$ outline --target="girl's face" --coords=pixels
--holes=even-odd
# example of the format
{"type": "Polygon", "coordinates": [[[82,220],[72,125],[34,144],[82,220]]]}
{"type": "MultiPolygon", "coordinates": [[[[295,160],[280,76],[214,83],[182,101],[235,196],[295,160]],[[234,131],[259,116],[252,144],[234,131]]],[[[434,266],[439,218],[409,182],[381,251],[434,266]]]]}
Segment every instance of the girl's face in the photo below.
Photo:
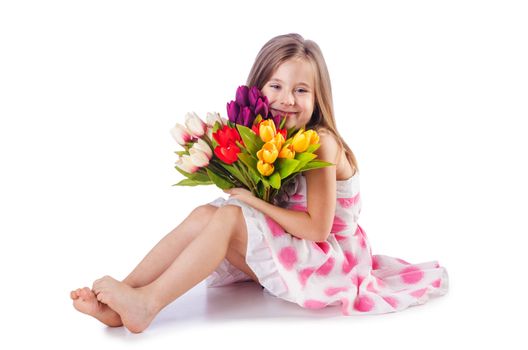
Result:
{"type": "Polygon", "coordinates": [[[272,115],[275,116],[278,114],[286,117],[286,121],[284,127],[288,129],[292,127],[300,128],[309,122],[313,112],[315,96],[314,93],[314,76],[312,67],[308,61],[303,59],[291,59],[282,63],[275,71],[269,81],[265,83],[262,92],[268,99],[272,115]]]}

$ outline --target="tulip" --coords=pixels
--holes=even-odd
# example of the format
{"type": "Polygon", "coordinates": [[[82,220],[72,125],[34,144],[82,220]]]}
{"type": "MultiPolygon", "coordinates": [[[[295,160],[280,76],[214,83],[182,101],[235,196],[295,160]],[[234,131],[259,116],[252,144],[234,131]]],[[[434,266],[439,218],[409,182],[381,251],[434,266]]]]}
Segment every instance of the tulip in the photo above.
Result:
{"type": "Polygon", "coordinates": [[[188,173],[193,173],[197,171],[199,167],[193,164],[193,163],[190,156],[188,155],[184,155],[180,157],[176,163],[176,167],[188,173]]]}
{"type": "MultiPolygon", "coordinates": [[[[252,86],[249,90],[248,97],[250,107],[255,108],[258,100],[263,97],[260,91],[256,86],[252,86]]],[[[265,117],[265,115],[263,115],[261,116],[265,117]]]]}
{"type": "Polygon", "coordinates": [[[210,159],[206,153],[202,151],[197,148],[194,147],[189,150],[191,161],[195,166],[200,167],[200,168],[208,165],[209,163],[209,159],[210,159]]]}
{"type": "Polygon", "coordinates": [[[204,141],[205,140],[199,138],[193,145],[190,150],[195,149],[196,149],[206,154],[209,160],[210,159],[212,158],[213,152],[208,143],[204,141]]]}
{"type": "Polygon", "coordinates": [[[213,137],[219,145],[225,146],[229,143],[234,143],[237,141],[241,142],[241,138],[238,132],[235,128],[231,128],[227,125],[224,125],[223,127],[212,134],[213,137]]]}
{"type": "Polygon", "coordinates": [[[240,124],[246,126],[250,125],[250,120],[251,122],[251,124],[254,117],[249,107],[245,106],[246,107],[242,107],[237,120],[237,124],[240,124]]]}
{"type": "Polygon", "coordinates": [[[255,115],[261,115],[263,118],[267,116],[268,114],[268,107],[267,96],[265,101],[259,98],[256,103],[254,110],[255,115]]]}
{"type": "Polygon", "coordinates": [[[282,133],[277,133],[274,138],[270,141],[268,142],[274,143],[277,149],[280,150],[285,142],[285,141],[284,137],[282,133]]]}
{"type": "Polygon", "coordinates": [[[263,145],[263,147],[257,153],[257,155],[258,159],[263,161],[267,163],[273,163],[276,159],[278,156],[279,152],[274,143],[268,142],[263,145]]]}
{"type": "Polygon", "coordinates": [[[228,164],[231,164],[238,160],[238,158],[237,154],[240,153],[240,148],[233,142],[229,142],[226,144],[215,147],[214,152],[217,157],[224,162],[228,164]]]}
{"type": "Polygon", "coordinates": [[[289,144],[284,146],[279,153],[278,158],[294,159],[295,155],[295,151],[292,144],[291,143],[289,144]]]}
{"type": "Polygon", "coordinates": [[[206,117],[206,122],[209,126],[214,127],[214,126],[217,121],[221,124],[219,125],[222,126],[225,124],[223,119],[217,112],[211,113],[212,112],[207,112],[206,117]]]}
{"type": "Polygon", "coordinates": [[[185,119],[185,124],[187,128],[194,136],[199,137],[203,136],[204,134],[207,130],[207,124],[200,119],[196,113],[192,112],[186,114],[185,119]]]}
{"type": "Polygon", "coordinates": [[[170,131],[171,134],[178,144],[185,146],[192,139],[192,135],[186,127],[178,123],[176,123],[176,124],[170,131]]]}
{"type": "Polygon", "coordinates": [[[273,164],[266,163],[261,160],[259,160],[257,164],[257,168],[260,173],[265,176],[269,176],[270,175],[274,172],[274,168],[273,164]]]}
{"type": "Polygon", "coordinates": [[[272,120],[265,120],[260,123],[259,130],[259,135],[262,140],[262,141],[267,142],[271,141],[275,136],[276,134],[276,130],[275,125],[272,120]]]}
{"type": "Polygon", "coordinates": [[[249,105],[249,101],[248,97],[249,89],[247,86],[243,85],[241,86],[239,86],[236,92],[236,101],[239,106],[247,106],[249,105]]]}
{"type": "Polygon", "coordinates": [[[315,144],[319,142],[319,136],[315,130],[308,130],[304,132],[305,135],[309,140],[310,145],[315,144]]]}
{"type": "Polygon", "coordinates": [[[240,110],[240,106],[235,102],[237,101],[232,101],[228,103],[227,104],[227,112],[229,121],[233,122],[231,123],[236,123],[240,110]]]}
{"type": "MultiPolygon", "coordinates": [[[[256,116],[259,115],[264,119],[272,118],[269,108],[269,101],[266,96],[263,96],[259,89],[255,85],[250,89],[246,86],[240,86],[237,90],[235,100],[227,103],[227,111],[229,120],[233,123],[240,124],[250,128],[252,127],[256,116]]],[[[280,120],[278,116],[277,118],[273,118],[274,123],[278,128],[280,120]]]]}
{"type": "Polygon", "coordinates": [[[300,130],[294,137],[292,141],[293,147],[295,151],[299,153],[303,152],[307,149],[310,144],[310,139],[306,137],[305,133],[300,130]]]}

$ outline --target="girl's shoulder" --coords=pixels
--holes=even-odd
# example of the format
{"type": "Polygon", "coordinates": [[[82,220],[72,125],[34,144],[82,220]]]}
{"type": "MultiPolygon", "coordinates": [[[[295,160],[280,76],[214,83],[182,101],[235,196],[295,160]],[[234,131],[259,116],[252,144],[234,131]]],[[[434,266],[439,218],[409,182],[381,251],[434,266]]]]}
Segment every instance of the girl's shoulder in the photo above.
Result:
{"type": "Polygon", "coordinates": [[[334,134],[329,130],[325,128],[316,128],[315,130],[319,137],[319,143],[321,146],[315,152],[319,157],[319,159],[323,159],[330,162],[335,163],[339,155],[340,151],[340,146],[338,141],[334,134]]]}

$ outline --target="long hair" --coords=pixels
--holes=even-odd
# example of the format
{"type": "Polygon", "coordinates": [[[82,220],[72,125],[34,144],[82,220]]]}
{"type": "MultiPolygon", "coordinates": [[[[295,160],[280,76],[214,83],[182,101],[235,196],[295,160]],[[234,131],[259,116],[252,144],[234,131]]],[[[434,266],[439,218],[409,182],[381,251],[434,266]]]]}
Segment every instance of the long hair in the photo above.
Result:
{"type": "Polygon", "coordinates": [[[306,129],[313,129],[324,128],[331,132],[335,137],[342,149],[344,148],[347,159],[355,172],[359,171],[355,155],[346,143],[337,130],[334,114],[331,86],[329,73],[322,53],[318,45],[313,40],[306,40],[300,35],[296,33],[289,33],[291,34],[280,35],[271,39],[262,47],[257,56],[249,74],[247,81],[247,86],[256,86],[261,90],[266,83],[281,64],[286,61],[293,58],[300,58],[306,60],[311,64],[315,78],[315,84],[314,89],[315,97],[314,110],[309,122],[306,125],[306,129]]]}

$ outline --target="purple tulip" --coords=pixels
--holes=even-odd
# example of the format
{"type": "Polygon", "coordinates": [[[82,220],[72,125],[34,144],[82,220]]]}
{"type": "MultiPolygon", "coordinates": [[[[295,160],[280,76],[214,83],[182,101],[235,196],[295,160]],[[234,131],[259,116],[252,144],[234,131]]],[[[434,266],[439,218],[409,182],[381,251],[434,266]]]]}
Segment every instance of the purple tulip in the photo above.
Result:
{"type": "Polygon", "coordinates": [[[273,119],[277,129],[280,123],[280,116],[273,117],[269,108],[269,101],[256,86],[249,88],[243,85],[238,87],[235,100],[227,103],[227,112],[229,119],[232,123],[244,125],[245,126],[251,128],[257,115],[261,115],[262,119],[273,119]]]}
{"type": "Polygon", "coordinates": [[[249,104],[252,109],[255,108],[258,99],[262,97],[260,90],[255,86],[253,86],[249,91],[248,97],[249,99],[249,104]]]}
{"type": "Polygon", "coordinates": [[[236,123],[236,121],[238,117],[240,111],[240,107],[239,106],[235,101],[230,101],[232,102],[227,103],[227,112],[229,121],[233,122],[231,123],[236,123]]]}
{"type": "Polygon", "coordinates": [[[252,113],[249,107],[245,106],[243,106],[241,111],[239,115],[239,119],[238,124],[241,124],[245,126],[249,126],[252,125],[254,119],[254,115],[252,115],[252,113]]]}
{"type": "Polygon", "coordinates": [[[248,97],[249,89],[247,86],[243,85],[241,87],[240,85],[236,92],[236,101],[239,106],[247,106],[249,105],[249,101],[248,97]]]}
{"type": "Polygon", "coordinates": [[[256,102],[256,105],[254,111],[255,115],[261,115],[263,119],[268,116],[268,104],[264,102],[260,97],[256,102]]]}

